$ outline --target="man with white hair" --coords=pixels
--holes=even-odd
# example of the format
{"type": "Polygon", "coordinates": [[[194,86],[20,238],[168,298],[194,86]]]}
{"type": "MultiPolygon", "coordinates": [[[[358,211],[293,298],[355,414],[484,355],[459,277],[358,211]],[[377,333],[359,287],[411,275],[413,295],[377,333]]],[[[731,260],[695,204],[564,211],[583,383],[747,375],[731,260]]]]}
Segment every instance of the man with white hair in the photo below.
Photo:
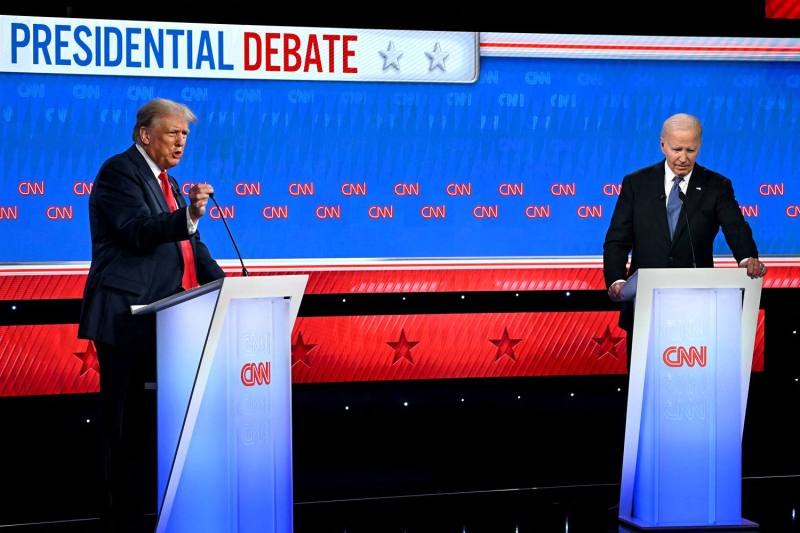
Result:
{"type": "MultiPolygon", "coordinates": [[[[180,193],[178,184],[166,171],[180,162],[185,150],[189,127],[197,118],[185,105],[158,97],[139,108],[133,134],[134,145],[104,162],[93,184],[89,202],[89,214],[92,244],[92,261],[85,287],[78,337],[94,340],[100,365],[100,383],[106,454],[106,476],[109,483],[108,522],[103,531],[144,531],[145,472],[146,426],[151,423],[145,411],[144,383],[153,366],[155,350],[155,331],[153,317],[132,316],[130,305],[146,304],[222,277],[223,273],[200,238],[196,228],[214,188],[206,184],[194,185],[190,191],[188,205],[180,193]]],[[[194,332],[179,331],[175,335],[190,335],[194,332]]]]}
{"type": "MultiPolygon", "coordinates": [[[[749,277],[762,277],[768,269],[759,259],[751,228],[742,215],[730,180],[715,172],[696,164],[702,141],[702,126],[696,117],[686,114],[675,114],[663,123],[660,140],[664,160],[625,176],[604,244],[604,274],[609,297],[618,302],[627,279],[639,268],[658,268],[713,267],[713,243],[720,228],[740,267],[746,268],[749,277]],[[626,268],[628,256],[632,251],[630,269],[626,268]]],[[[628,334],[628,353],[633,323],[633,305],[624,302],[619,324],[628,334]]]]}

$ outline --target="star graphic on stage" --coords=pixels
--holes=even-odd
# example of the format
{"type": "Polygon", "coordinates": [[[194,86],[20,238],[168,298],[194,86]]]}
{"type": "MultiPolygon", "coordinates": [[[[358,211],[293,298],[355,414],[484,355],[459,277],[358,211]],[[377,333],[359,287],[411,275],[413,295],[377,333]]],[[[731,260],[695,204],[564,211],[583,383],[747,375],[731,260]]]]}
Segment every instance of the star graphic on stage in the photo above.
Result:
{"type": "Polygon", "coordinates": [[[307,367],[311,367],[309,356],[309,352],[313,350],[318,344],[306,343],[303,338],[302,332],[298,332],[296,339],[291,348],[292,366],[293,367],[298,363],[302,363],[307,367]]]}
{"type": "Polygon", "coordinates": [[[409,363],[413,364],[414,363],[411,352],[411,349],[419,343],[419,341],[411,341],[407,340],[404,328],[401,331],[399,340],[394,342],[386,342],[394,351],[392,363],[393,365],[402,359],[406,359],[409,363]]]}
{"type": "Polygon", "coordinates": [[[393,41],[390,41],[387,50],[380,50],[379,53],[384,61],[382,70],[385,71],[389,68],[393,68],[397,71],[400,71],[399,60],[403,57],[403,52],[395,48],[393,41]]]}
{"type": "Polygon", "coordinates": [[[444,52],[441,48],[440,43],[436,42],[433,52],[424,52],[430,61],[429,72],[435,70],[433,69],[439,68],[442,72],[446,72],[445,61],[449,57],[449,53],[444,52]]]}
{"type": "Polygon", "coordinates": [[[598,337],[593,337],[593,340],[597,345],[598,360],[606,355],[610,355],[616,359],[621,355],[618,351],[619,344],[624,340],[624,337],[617,337],[613,336],[610,330],[610,326],[607,325],[604,333],[598,337]]]}
{"type": "Polygon", "coordinates": [[[85,375],[90,369],[99,374],[100,370],[99,363],[96,350],[93,341],[88,341],[86,349],[82,352],[74,352],[72,353],[82,361],[82,365],[79,374],[81,376],[85,375]]]}
{"type": "Polygon", "coordinates": [[[516,361],[516,356],[514,352],[514,348],[522,339],[511,339],[506,326],[500,339],[489,339],[491,343],[498,347],[495,357],[495,361],[500,360],[503,356],[507,355],[511,360],[516,361]]]}

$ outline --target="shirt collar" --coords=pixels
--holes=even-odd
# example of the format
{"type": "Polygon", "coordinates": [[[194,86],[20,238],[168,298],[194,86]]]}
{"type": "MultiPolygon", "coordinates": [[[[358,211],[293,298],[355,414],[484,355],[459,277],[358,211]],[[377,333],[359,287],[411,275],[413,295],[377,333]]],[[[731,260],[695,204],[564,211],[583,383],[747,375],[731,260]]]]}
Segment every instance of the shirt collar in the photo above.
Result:
{"type": "MultiPolygon", "coordinates": [[[[664,183],[665,181],[665,186],[673,186],[673,180],[677,175],[671,170],[665,159],[664,165],[665,173],[664,183]]],[[[694,168],[685,177],[684,175],[681,185],[688,185],[690,179],[692,175],[694,168]]]]}
{"type": "Polygon", "coordinates": [[[160,169],[158,165],[153,161],[147,153],[142,146],[137,143],[136,142],[135,146],[139,152],[144,158],[149,167],[157,179],[161,173],[162,169],[160,169]]]}

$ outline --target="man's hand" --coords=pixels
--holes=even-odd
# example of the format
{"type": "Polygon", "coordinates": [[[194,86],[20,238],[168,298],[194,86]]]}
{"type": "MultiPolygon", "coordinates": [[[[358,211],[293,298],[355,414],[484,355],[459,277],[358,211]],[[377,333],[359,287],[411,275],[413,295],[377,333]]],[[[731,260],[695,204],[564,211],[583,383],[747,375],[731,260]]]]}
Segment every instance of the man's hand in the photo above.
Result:
{"type": "Polygon", "coordinates": [[[608,291],[609,298],[613,301],[621,301],[622,297],[621,292],[626,283],[625,281],[615,281],[609,288],[608,291]]]}
{"type": "Polygon", "coordinates": [[[751,257],[742,262],[740,266],[747,269],[747,275],[751,278],[759,278],[764,276],[768,270],[766,265],[756,258],[751,257]]]}
{"type": "Polygon", "coordinates": [[[195,224],[206,212],[206,208],[210,194],[213,194],[214,190],[212,186],[208,184],[196,184],[189,190],[189,201],[190,199],[189,212],[190,216],[195,224]]]}

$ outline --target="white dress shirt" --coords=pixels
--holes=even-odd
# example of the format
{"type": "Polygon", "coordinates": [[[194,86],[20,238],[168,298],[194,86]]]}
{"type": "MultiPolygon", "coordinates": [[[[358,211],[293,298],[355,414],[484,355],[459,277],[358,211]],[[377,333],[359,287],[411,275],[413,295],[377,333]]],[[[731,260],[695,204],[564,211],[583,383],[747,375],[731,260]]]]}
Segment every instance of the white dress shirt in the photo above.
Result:
{"type": "MultiPolygon", "coordinates": [[[[668,201],[669,196],[674,184],[673,181],[676,175],[669,167],[665,159],[664,165],[665,169],[664,188],[665,186],[665,206],[668,201]]],[[[692,169],[679,183],[679,187],[685,196],[686,195],[689,182],[693,171],[692,169]]]]}

